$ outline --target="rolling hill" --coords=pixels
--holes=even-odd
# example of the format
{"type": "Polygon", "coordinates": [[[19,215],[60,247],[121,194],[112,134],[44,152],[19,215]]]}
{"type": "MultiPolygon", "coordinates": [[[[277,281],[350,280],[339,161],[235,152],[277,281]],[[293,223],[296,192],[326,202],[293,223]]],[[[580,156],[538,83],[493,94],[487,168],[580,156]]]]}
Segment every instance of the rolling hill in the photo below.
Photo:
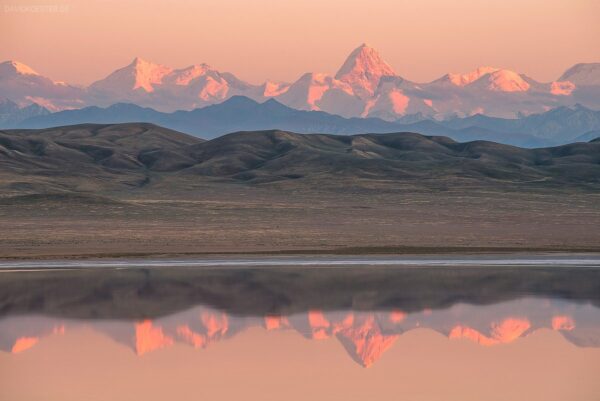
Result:
{"type": "Polygon", "coordinates": [[[238,132],[207,141],[150,124],[129,124],[109,125],[88,124],[39,130],[22,130],[0,131],[0,157],[2,190],[6,193],[27,193],[129,191],[148,191],[168,185],[180,189],[200,183],[258,185],[280,184],[342,190],[346,188],[378,186],[396,188],[406,185],[428,188],[517,186],[536,188],[597,188],[600,183],[600,142],[578,143],[550,148],[526,149],[484,141],[460,143],[446,137],[426,136],[413,133],[367,134],[344,136],[317,134],[307,135],[275,130],[251,132],[238,132]]]}

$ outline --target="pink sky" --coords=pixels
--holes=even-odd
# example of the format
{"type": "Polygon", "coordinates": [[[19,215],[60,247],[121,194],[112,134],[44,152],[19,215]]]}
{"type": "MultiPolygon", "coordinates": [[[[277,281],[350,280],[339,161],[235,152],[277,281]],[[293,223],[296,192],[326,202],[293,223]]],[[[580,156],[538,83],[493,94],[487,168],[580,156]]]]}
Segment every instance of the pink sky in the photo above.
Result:
{"type": "Polygon", "coordinates": [[[491,65],[516,70],[542,81],[553,81],[567,68],[578,62],[600,61],[600,2],[596,0],[371,0],[367,2],[351,0],[235,0],[203,1],[179,0],[54,0],[48,1],[0,0],[0,61],[11,59],[21,61],[47,76],[72,83],[88,84],[129,63],[136,56],[174,67],[181,67],[205,62],[220,70],[233,72],[241,78],[256,83],[269,79],[292,81],[307,71],[334,73],[352,49],[365,42],[378,49],[399,75],[414,81],[430,81],[448,72],[466,72],[480,65],[491,65]],[[48,8],[31,8],[32,4],[53,6],[48,8]]]}

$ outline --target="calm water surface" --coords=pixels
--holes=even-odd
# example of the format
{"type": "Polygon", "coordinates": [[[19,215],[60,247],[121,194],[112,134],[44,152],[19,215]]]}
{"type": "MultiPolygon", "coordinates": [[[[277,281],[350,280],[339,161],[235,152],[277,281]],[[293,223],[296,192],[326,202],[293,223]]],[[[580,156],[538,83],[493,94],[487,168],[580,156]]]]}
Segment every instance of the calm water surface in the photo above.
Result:
{"type": "Polygon", "coordinates": [[[186,399],[237,400],[570,400],[600,401],[600,259],[590,256],[565,256],[414,258],[324,257],[130,261],[0,262],[0,400],[161,400],[186,399]]]}

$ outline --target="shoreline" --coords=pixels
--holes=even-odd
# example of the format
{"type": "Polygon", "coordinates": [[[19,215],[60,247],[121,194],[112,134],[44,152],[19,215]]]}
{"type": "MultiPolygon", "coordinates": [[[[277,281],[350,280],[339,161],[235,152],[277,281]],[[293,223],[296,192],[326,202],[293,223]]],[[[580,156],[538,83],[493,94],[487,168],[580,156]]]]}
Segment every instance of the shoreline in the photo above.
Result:
{"type": "Polygon", "coordinates": [[[405,257],[410,256],[417,257],[440,256],[506,256],[510,255],[529,256],[566,256],[583,255],[587,256],[600,255],[600,248],[584,247],[344,247],[342,248],[318,249],[297,249],[238,251],[171,252],[116,252],[65,254],[9,255],[0,255],[0,264],[12,261],[84,261],[117,259],[122,260],[160,260],[177,259],[181,260],[211,258],[231,259],[237,257],[302,257],[306,258],[322,256],[338,257],[347,256],[372,256],[405,257]]]}

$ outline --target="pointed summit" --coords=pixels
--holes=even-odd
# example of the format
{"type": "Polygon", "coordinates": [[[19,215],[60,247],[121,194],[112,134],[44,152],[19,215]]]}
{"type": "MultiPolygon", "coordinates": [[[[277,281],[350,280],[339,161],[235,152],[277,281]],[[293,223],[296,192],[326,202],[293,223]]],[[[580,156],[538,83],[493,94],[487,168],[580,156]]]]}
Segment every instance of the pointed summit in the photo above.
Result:
{"type": "Polygon", "coordinates": [[[363,43],[351,53],[335,76],[335,78],[351,85],[358,96],[373,95],[381,78],[385,76],[395,76],[396,74],[389,64],[386,63],[375,49],[363,43]]]}
{"type": "Polygon", "coordinates": [[[153,92],[155,84],[160,84],[165,76],[173,71],[171,68],[147,61],[139,57],[135,57],[133,61],[128,65],[114,72],[104,79],[96,82],[91,87],[97,89],[109,90],[114,92],[118,92],[123,90],[140,89],[146,92],[153,92]]]}
{"type": "Polygon", "coordinates": [[[132,89],[136,89],[140,88],[143,89],[147,92],[154,92],[153,84],[160,84],[164,76],[172,72],[171,68],[161,65],[149,62],[137,56],[127,68],[134,69],[129,73],[133,73],[135,79],[135,83],[132,89]]]}
{"type": "Polygon", "coordinates": [[[132,61],[131,63],[121,69],[133,70],[134,71],[151,68],[159,66],[159,65],[146,60],[138,56],[136,56],[132,61]]]}

